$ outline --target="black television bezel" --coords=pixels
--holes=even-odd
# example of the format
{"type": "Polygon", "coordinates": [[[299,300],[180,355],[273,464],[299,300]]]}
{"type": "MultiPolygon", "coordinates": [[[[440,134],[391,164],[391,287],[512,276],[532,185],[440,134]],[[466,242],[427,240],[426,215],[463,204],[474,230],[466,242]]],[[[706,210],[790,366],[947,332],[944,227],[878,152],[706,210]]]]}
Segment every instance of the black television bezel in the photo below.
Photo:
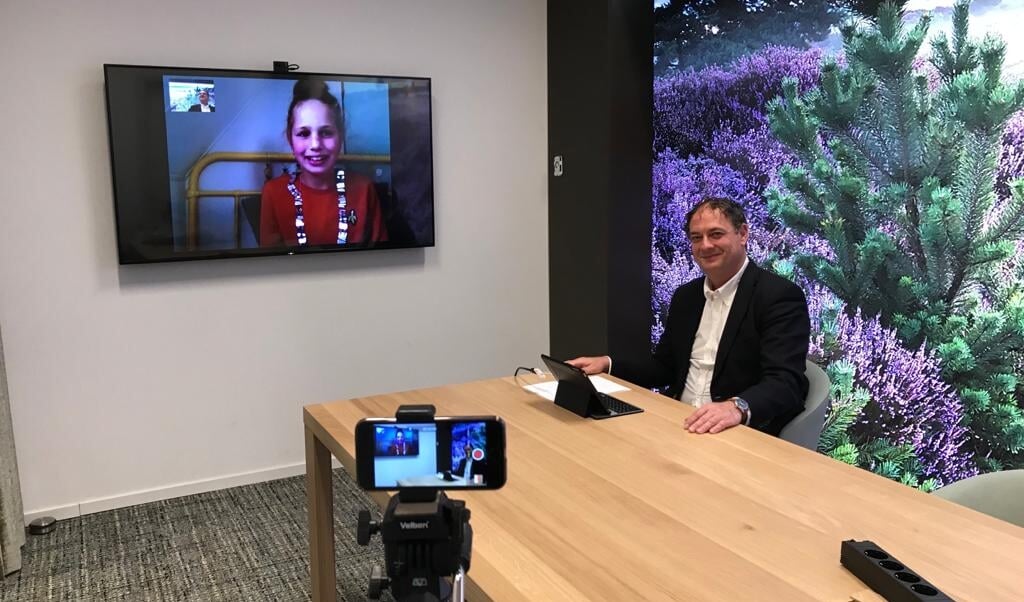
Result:
{"type": "MultiPolygon", "coordinates": [[[[436,246],[436,207],[433,136],[433,113],[432,78],[419,76],[384,75],[294,71],[280,72],[269,70],[204,67],[190,67],[104,63],[104,102],[107,124],[107,135],[111,174],[111,192],[114,204],[115,234],[119,265],[141,265],[187,261],[222,259],[243,259],[252,257],[287,256],[332,253],[350,253],[364,251],[431,248],[436,246]],[[299,247],[261,247],[246,249],[175,251],[172,246],[165,256],[149,257],[135,250],[134,241],[123,235],[122,211],[119,204],[117,166],[114,155],[119,151],[115,146],[111,106],[110,69],[137,69],[159,71],[161,79],[164,75],[202,76],[227,76],[293,80],[306,77],[322,78],[331,81],[350,79],[412,80],[425,82],[427,87],[428,170],[430,175],[429,198],[430,208],[430,241],[423,243],[397,243],[390,241],[367,246],[311,245],[299,247]]],[[[165,182],[170,182],[169,169],[166,159],[166,122],[162,121],[164,162],[162,166],[165,182]]],[[[161,106],[160,113],[165,115],[166,108],[161,106]]]]}

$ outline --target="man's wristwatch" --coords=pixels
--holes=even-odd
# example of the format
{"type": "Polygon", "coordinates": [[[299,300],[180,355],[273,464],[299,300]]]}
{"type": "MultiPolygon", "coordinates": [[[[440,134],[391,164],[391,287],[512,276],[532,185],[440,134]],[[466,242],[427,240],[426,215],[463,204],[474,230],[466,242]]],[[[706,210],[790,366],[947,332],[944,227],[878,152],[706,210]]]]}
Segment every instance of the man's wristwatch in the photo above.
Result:
{"type": "Polygon", "coordinates": [[[734,397],[732,401],[736,407],[741,413],[741,424],[748,425],[750,413],[749,405],[746,401],[739,397],[734,397]]]}

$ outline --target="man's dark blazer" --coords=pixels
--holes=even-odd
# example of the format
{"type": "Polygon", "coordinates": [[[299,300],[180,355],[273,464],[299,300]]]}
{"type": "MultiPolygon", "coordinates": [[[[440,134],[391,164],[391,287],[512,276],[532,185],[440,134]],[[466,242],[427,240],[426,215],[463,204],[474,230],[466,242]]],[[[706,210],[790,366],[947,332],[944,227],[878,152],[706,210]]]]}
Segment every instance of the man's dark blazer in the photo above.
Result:
{"type": "MultiPolygon", "coordinates": [[[[474,461],[470,467],[471,476],[479,474],[486,475],[486,459],[474,461]]],[[[459,462],[452,474],[461,477],[463,476],[466,468],[467,457],[463,457],[459,462]]]]}
{"type": "MultiPolygon", "coordinates": [[[[200,104],[195,104],[190,107],[189,112],[202,112],[202,109],[200,104]]],[[[210,107],[210,112],[215,112],[216,108],[212,104],[210,107]]]]}
{"type": "MultiPolygon", "coordinates": [[[[806,299],[801,289],[791,282],[749,262],[741,278],[719,343],[710,389],[712,400],[723,400],[738,396],[747,401],[750,407],[752,427],[775,435],[803,409],[808,386],[805,370],[810,328],[806,299]]],[[[705,304],[703,276],[681,286],[676,291],[671,302],[664,332],[651,358],[644,361],[613,360],[613,375],[646,387],[670,386],[666,394],[677,398],[685,387],[692,349],[705,304]]]]}

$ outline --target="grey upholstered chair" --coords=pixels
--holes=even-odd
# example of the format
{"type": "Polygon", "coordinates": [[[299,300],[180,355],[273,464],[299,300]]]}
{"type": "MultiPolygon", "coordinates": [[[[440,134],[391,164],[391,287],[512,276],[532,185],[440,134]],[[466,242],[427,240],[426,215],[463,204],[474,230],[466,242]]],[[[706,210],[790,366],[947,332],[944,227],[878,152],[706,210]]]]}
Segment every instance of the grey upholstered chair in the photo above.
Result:
{"type": "Polygon", "coordinates": [[[1024,468],[983,474],[959,481],[936,490],[934,495],[1024,528],[1024,468]]]}
{"type": "Polygon", "coordinates": [[[778,437],[782,439],[813,451],[817,450],[819,440],[829,406],[830,380],[824,371],[816,364],[808,360],[805,370],[809,383],[808,393],[805,402],[805,409],[782,429],[778,437]]]}

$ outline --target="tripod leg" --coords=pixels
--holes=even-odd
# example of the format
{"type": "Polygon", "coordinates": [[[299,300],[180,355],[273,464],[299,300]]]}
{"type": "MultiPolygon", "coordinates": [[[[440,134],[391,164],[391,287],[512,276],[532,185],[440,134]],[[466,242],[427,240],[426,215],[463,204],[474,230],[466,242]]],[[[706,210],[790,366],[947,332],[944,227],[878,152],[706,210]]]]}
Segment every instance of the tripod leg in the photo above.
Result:
{"type": "Polygon", "coordinates": [[[465,596],[465,572],[461,567],[453,578],[452,589],[451,602],[464,602],[465,596]]]}
{"type": "Polygon", "coordinates": [[[460,562],[461,568],[467,573],[470,569],[470,564],[472,552],[472,545],[473,533],[472,526],[467,522],[464,526],[464,537],[460,552],[460,562]]]}

